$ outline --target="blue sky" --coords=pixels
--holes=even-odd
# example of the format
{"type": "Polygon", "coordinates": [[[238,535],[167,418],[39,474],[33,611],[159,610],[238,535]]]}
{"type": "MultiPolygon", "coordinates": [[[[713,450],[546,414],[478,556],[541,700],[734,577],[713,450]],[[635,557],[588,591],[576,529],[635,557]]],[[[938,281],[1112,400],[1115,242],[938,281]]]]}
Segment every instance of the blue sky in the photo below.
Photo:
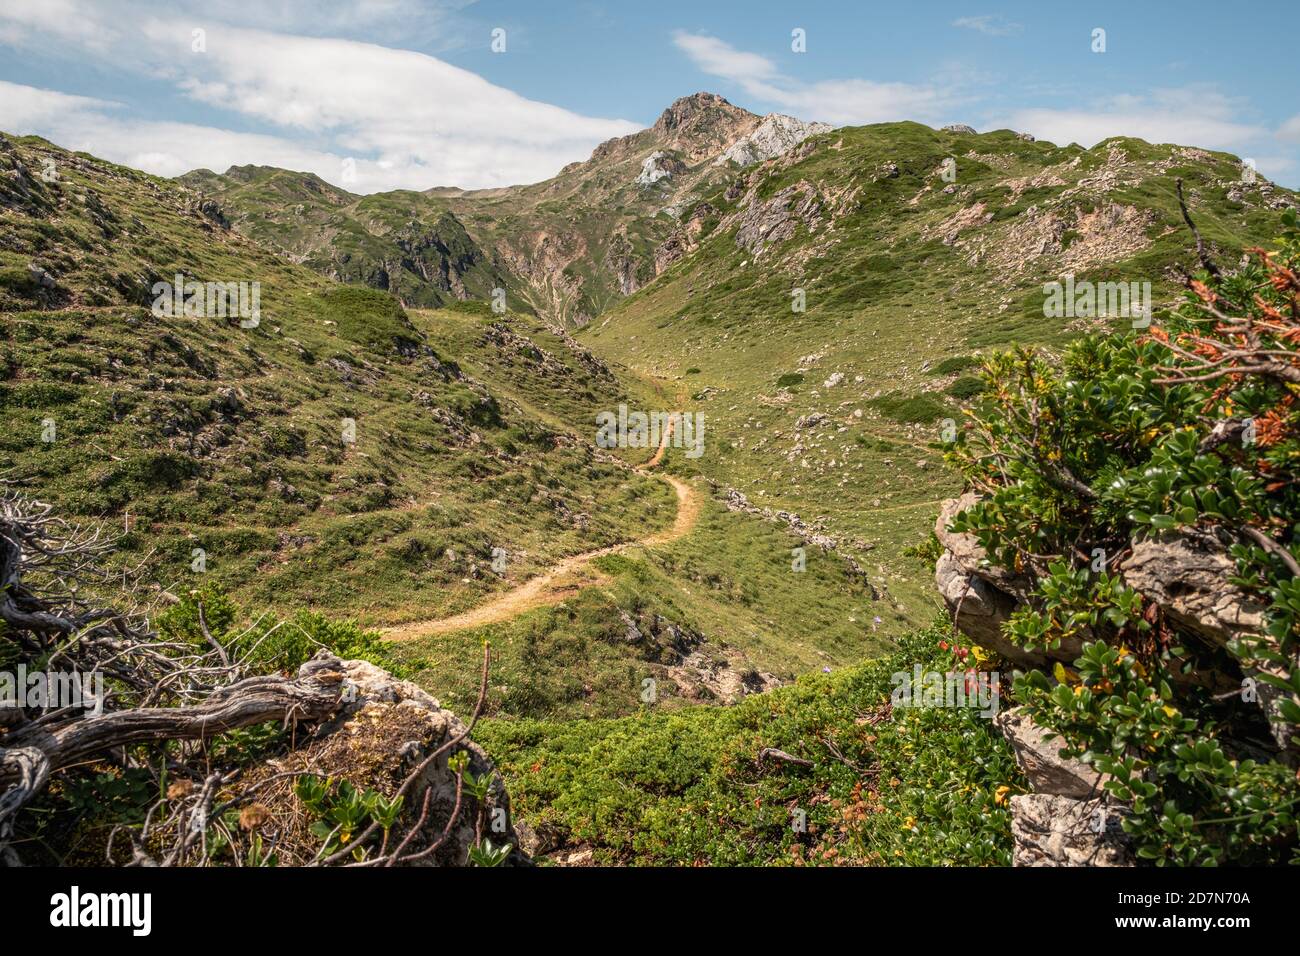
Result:
{"type": "Polygon", "coordinates": [[[691,2],[660,0],[654,4],[483,0],[293,0],[281,3],[228,0],[0,0],[0,130],[44,135],[56,142],[165,175],[251,162],[307,169],[356,192],[449,185],[479,187],[542,180],[608,138],[648,125],[677,96],[708,89],[758,113],[774,111],[845,125],[903,119],[1024,130],[1053,141],[1089,145],[1118,134],[1225,150],[1253,159],[1262,174],[1290,186],[1300,185],[1300,65],[1293,49],[1300,7],[1283,0],[1264,0],[1236,10],[1208,2],[1048,4],[1041,3],[691,2]],[[1094,52],[1093,30],[1105,30],[1105,52],[1094,52]],[[804,53],[791,48],[796,28],[807,38],[804,53]],[[504,51],[492,50],[494,31],[504,31],[504,51]]]}

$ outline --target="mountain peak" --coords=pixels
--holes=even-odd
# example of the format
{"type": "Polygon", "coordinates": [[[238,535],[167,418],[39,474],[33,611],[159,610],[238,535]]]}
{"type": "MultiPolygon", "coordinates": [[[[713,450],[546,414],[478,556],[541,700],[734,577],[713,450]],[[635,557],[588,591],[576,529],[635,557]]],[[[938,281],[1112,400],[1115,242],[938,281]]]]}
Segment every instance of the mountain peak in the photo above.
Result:
{"type": "Polygon", "coordinates": [[[675,100],[657,119],[651,130],[667,145],[683,151],[693,160],[718,153],[740,137],[752,131],[761,120],[757,115],[733,105],[720,95],[707,92],[700,92],[675,100]]]}

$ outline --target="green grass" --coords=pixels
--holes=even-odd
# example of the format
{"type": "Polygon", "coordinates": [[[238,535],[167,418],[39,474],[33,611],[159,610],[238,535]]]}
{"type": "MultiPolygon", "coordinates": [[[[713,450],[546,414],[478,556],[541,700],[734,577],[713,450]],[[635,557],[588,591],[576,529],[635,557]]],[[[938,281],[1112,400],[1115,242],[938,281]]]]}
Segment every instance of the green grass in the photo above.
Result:
{"type": "MultiPolygon", "coordinates": [[[[1198,223],[1227,263],[1245,246],[1267,240],[1272,228],[1259,196],[1234,209],[1221,183],[1239,178],[1235,158],[1218,152],[1190,161],[1174,147],[1114,139],[1087,150],[1019,140],[1011,131],[955,135],[909,122],[835,130],[798,162],[775,167],[756,190],[760,202],[797,183],[811,184],[820,206],[816,229],[798,222],[790,239],[758,255],[737,245],[735,226],[703,232],[699,249],[576,335],[597,353],[640,374],[674,380],[690,368],[708,369],[688,404],[710,421],[704,457],[681,467],[745,492],[753,503],[824,521],[827,530],[846,541],[864,543],[852,553],[881,579],[915,624],[927,620],[934,601],[930,572],[901,553],[930,532],[939,500],[961,489],[940,465],[941,424],[977,395],[978,351],[1026,343],[1058,348],[1081,330],[1043,315],[1042,284],[1070,270],[1081,279],[1106,275],[1152,281],[1157,302],[1171,294],[1171,265],[1194,262],[1194,244],[1178,213],[1172,179],[1183,174],[1198,223]],[[1083,246],[1078,217],[1113,204],[1132,204],[1151,215],[1143,249],[1118,261],[1072,259],[1083,246]],[[1030,206],[1062,218],[1064,250],[1036,256],[1037,246],[1025,242],[1030,206]],[[956,244],[945,243],[945,222],[981,201],[994,219],[963,228],[956,244]],[[955,190],[945,194],[938,170],[949,155],[957,160],[955,190]],[[1120,184],[1106,192],[1088,182],[1114,164],[1120,184]],[[831,420],[806,433],[796,433],[794,421],[813,412],[831,420]],[[807,312],[791,313],[791,289],[805,289],[807,312]],[[823,385],[837,372],[844,376],[836,386],[823,385]]],[[[725,217],[740,213],[744,195],[728,200],[721,185],[702,194],[725,217]]]]}
{"type": "Polygon", "coordinates": [[[553,846],[591,849],[597,862],[651,865],[867,864],[872,865],[1008,865],[1011,850],[1006,796],[1025,788],[1008,746],[986,720],[969,710],[933,708],[891,711],[888,706],[893,673],[950,666],[937,645],[944,632],[934,628],[908,638],[888,657],[828,674],[810,673],[795,685],[746,699],[734,707],[649,708],[625,718],[579,721],[489,720],[475,734],[504,773],[515,814],[553,846]],[[765,746],[814,762],[810,769],[756,759],[765,746]],[[806,832],[795,829],[796,811],[805,815],[806,832]]]}
{"type": "Polygon", "coordinates": [[[286,611],[309,607],[377,623],[463,609],[562,556],[641,535],[673,520],[673,501],[662,484],[593,458],[582,442],[561,440],[591,406],[615,407],[626,391],[614,375],[528,319],[519,336],[523,350],[546,350],[549,362],[508,364],[484,334],[489,324],[516,321],[487,311],[409,313],[382,291],[332,283],[188,212],[189,195],[174,183],[90,159],[75,167],[61,150],[30,137],[16,145],[27,168],[39,169],[49,157],[62,172],[57,183],[41,184],[38,199],[59,211],[57,231],[39,229],[45,207],[17,205],[0,210],[0,231],[31,247],[30,257],[56,277],[62,308],[47,310],[35,299],[16,303],[0,326],[0,406],[8,425],[0,435],[0,472],[71,518],[126,530],[120,557],[171,589],[220,584],[245,603],[286,611]],[[248,330],[229,319],[155,316],[148,308],[151,282],[179,272],[190,278],[260,282],[262,323],[248,330]],[[511,554],[505,581],[486,569],[497,546],[511,554]],[[355,441],[344,440],[346,419],[355,422],[355,441]]]}
{"type": "Polygon", "coordinates": [[[809,547],[803,573],[792,570],[792,549],[802,544],[786,530],[751,517],[738,517],[715,505],[706,509],[693,533],[669,545],[600,558],[595,566],[608,580],[575,594],[559,606],[535,610],[502,624],[401,642],[391,651],[454,710],[471,707],[479,689],[477,648],[488,639],[494,648],[493,680],[488,702],[488,713],[557,719],[624,715],[638,711],[643,680],[654,678],[663,707],[678,706],[691,697],[695,684],[677,685],[668,666],[680,662],[663,625],[670,624],[703,639],[698,648],[712,660],[727,660],[732,671],[762,670],[788,682],[810,670],[859,662],[888,648],[907,623],[885,598],[873,599],[869,584],[850,572],[840,558],[809,547]],[[638,622],[647,640],[629,646],[623,616],[638,622]],[[659,619],[659,637],[648,636],[659,619]]]}

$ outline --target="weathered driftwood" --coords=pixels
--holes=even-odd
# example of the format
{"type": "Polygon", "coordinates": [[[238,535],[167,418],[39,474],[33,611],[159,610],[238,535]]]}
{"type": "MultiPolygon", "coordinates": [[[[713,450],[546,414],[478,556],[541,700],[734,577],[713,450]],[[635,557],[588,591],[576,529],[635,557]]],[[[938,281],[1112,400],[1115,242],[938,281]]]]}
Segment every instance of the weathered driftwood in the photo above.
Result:
{"type": "MultiPolygon", "coordinates": [[[[322,648],[293,678],[275,675],[241,677],[254,664],[231,651],[245,644],[237,634],[223,642],[211,631],[201,601],[196,608],[201,640],[161,640],[150,625],[148,588],[134,586],[134,575],[105,567],[116,541],[58,519],[48,506],[11,493],[0,493],[0,621],[25,660],[41,660],[45,669],[101,674],[112,687],[93,710],[71,705],[0,707],[0,861],[17,862],[11,841],[18,812],[42,791],[54,773],[95,760],[130,762],[130,747],[173,741],[200,741],[257,724],[307,725],[317,745],[364,712],[360,726],[387,715],[398,732],[413,731],[395,750],[417,755],[413,768],[402,766],[392,799],[411,801],[407,817],[390,830],[373,821],[336,850],[320,846],[312,865],[381,866],[430,862],[464,864],[490,828],[498,841],[488,852],[499,861],[498,848],[513,838],[503,786],[486,756],[469,739],[486,701],[491,650],[485,643],[479,695],[468,725],[459,721],[425,693],[364,661],[343,661],[322,648]],[[98,591],[119,595],[132,606],[125,610],[97,605],[81,596],[98,591]],[[474,792],[463,789],[471,772],[474,792]],[[492,774],[486,797],[481,787],[492,774]]],[[[114,837],[130,840],[130,865],[204,865],[210,860],[208,835],[215,829],[229,842],[228,812],[241,810],[239,828],[253,831],[268,810],[255,802],[277,781],[282,785],[319,773],[310,765],[271,774],[248,786],[240,781],[247,767],[214,768],[181,755],[169,768],[173,786],[147,812],[143,824],[115,826],[105,853],[115,863],[114,837]]]]}
{"type": "Polygon", "coordinates": [[[139,708],[48,723],[38,721],[26,724],[0,738],[0,823],[39,792],[51,773],[119,747],[171,740],[203,740],[231,730],[271,721],[290,723],[321,720],[333,713],[340,703],[340,675],[318,672],[292,679],[275,676],[254,677],[214,690],[210,698],[202,704],[167,708],[139,708]]]}

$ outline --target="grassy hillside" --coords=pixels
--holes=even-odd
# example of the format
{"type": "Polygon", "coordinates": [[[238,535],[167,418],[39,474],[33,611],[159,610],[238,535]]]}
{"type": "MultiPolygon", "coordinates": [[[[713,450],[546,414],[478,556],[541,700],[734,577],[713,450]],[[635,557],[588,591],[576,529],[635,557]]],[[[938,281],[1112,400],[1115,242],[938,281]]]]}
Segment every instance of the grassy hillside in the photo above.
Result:
{"type": "Polygon", "coordinates": [[[237,231],[333,279],[388,291],[410,307],[434,307],[463,300],[489,301],[495,288],[508,288],[512,281],[471,238],[445,202],[411,190],[359,197],[310,175],[269,167],[233,167],[223,175],[200,169],[180,178],[180,182],[218,202],[223,215],[237,231]]]}
{"type": "Polygon", "coordinates": [[[463,714],[474,706],[482,641],[494,647],[484,743],[503,769],[517,810],[557,860],[644,863],[1007,863],[1006,795],[1022,785],[1003,743],[969,710],[888,711],[889,676],[914,664],[953,666],[934,620],[932,525],[940,502],[961,487],[942,463],[941,435],[963,406],[980,401],[982,358],[1015,342],[1060,343],[1129,318],[1045,316],[1043,283],[1063,279],[1150,282],[1157,305],[1171,297],[1176,267],[1193,259],[1173,187],[1181,176],[1196,220],[1222,262],[1269,237],[1291,192],[1242,180],[1234,156],[1118,138],[1089,149],[1035,142],[1007,131],[970,135],[901,122],[818,134],[784,156],[743,169],[711,159],[760,120],[712,96],[677,102],[652,129],[609,143],[541,185],[467,193],[447,188],[359,197],[310,176],[254,166],[166,181],[29,138],[0,138],[0,436],[0,478],[53,503],[69,518],[123,529],[119,559],[177,595],[201,591],[228,615],[332,624],[303,610],[404,630],[380,652],[377,635],[346,627],[348,646],[387,660],[463,714]],[[596,449],[596,415],[623,405],[703,416],[704,456],[672,449],[652,471],[649,449],[596,449]],[[260,319],[156,313],[154,287],[181,273],[186,280],[258,283],[260,319]],[[516,613],[446,629],[445,619],[516,597],[525,582],[554,575],[544,599],[519,600],[516,613]],[[760,761],[762,748],[777,747],[812,765],[760,761]],[[670,175],[638,182],[652,151],[670,175]],[[489,307],[493,289],[507,289],[508,312],[489,307]]]}
{"type": "Polygon", "coordinates": [[[386,293],[332,283],[206,218],[192,193],[172,183],[27,139],[7,141],[0,156],[12,171],[0,217],[0,288],[7,314],[0,333],[0,400],[9,426],[0,438],[0,471],[73,517],[127,528],[123,554],[172,589],[218,582],[254,604],[327,609],[381,622],[467,606],[564,554],[633,537],[673,519],[672,494],[662,484],[601,460],[557,427],[574,401],[610,406],[625,395],[614,376],[563,340],[539,335],[537,324],[487,311],[410,316],[386,293]],[[261,324],[243,329],[235,318],[158,317],[150,310],[151,286],[180,272],[197,280],[260,282],[261,324]],[[507,367],[489,329],[508,329],[521,322],[515,357],[507,367]],[[491,572],[493,547],[509,553],[504,573],[491,572]],[[49,161],[59,176],[49,183],[36,174],[49,161]],[[492,375],[481,381],[459,361],[492,375]]]}
{"type": "Polygon", "coordinates": [[[1028,141],[1009,131],[970,134],[899,123],[838,130],[809,140],[798,154],[758,166],[743,177],[742,188],[718,186],[695,199],[712,210],[701,222],[697,249],[578,334],[581,341],[617,364],[682,385],[709,424],[706,455],[687,465],[723,487],[737,487],[756,505],[797,512],[809,523],[820,518],[914,624],[927,620],[934,601],[928,570],[908,552],[925,544],[939,501],[959,488],[942,466],[939,445],[946,419],[960,420],[959,407],[978,398],[980,356],[1020,341],[1053,344],[1119,319],[1045,318],[1043,284],[1073,273],[1078,280],[1150,281],[1157,306],[1172,296],[1175,265],[1194,262],[1194,246],[1179,213],[1173,182],[1184,177],[1193,214],[1210,244],[1225,260],[1269,237],[1279,204],[1294,202],[1293,194],[1264,182],[1242,184],[1240,163],[1226,154],[1128,139],[1111,139],[1091,149],[1028,141]]]}

